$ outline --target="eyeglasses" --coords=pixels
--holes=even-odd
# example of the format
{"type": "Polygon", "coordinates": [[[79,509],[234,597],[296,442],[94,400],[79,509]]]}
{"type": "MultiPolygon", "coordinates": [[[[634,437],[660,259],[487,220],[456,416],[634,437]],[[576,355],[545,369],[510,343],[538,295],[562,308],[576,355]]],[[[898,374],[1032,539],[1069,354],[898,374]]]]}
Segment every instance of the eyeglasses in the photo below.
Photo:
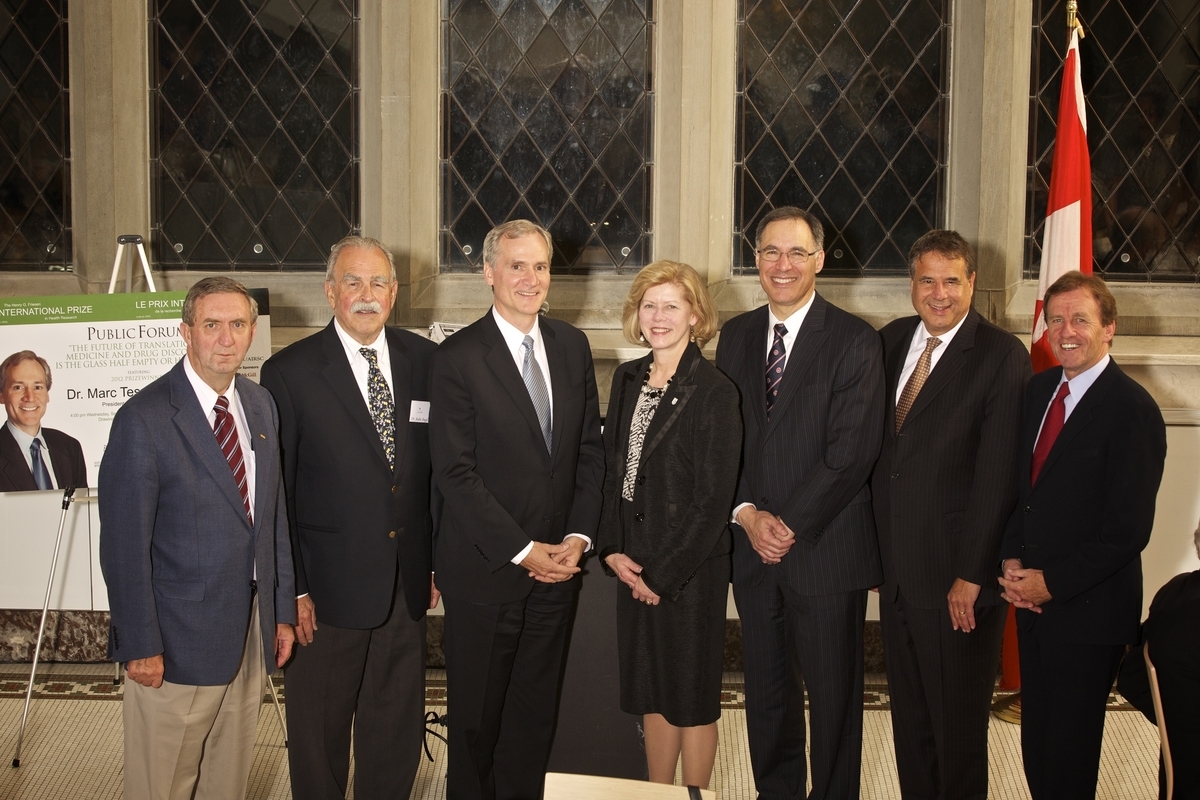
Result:
{"type": "MultiPolygon", "coordinates": [[[[787,251],[786,255],[789,262],[792,266],[801,266],[807,262],[815,253],[810,253],[798,248],[787,251]]],[[[773,263],[778,262],[784,253],[773,246],[755,251],[761,260],[768,263],[773,263]]]]}

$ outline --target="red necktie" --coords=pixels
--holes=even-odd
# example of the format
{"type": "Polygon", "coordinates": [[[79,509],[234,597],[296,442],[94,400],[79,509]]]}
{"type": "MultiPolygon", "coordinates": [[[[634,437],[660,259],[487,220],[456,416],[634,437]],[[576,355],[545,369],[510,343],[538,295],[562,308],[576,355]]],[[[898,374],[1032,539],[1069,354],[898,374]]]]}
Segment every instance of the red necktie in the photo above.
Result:
{"type": "Polygon", "coordinates": [[[1065,419],[1065,397],[1070,394],[1069,383],[1064,381],[1061,385],[1048,410],[1032,456],[1031,467],[1031,485],[1037,482],[1039,475],[1052,447],[1064,425],[1065,419]]]}
{"type": "Polygon", "coordinates": [[[245,464],[235,424],[232,415],[229,411],[229,400],[224,396],[218,396],[215,407],[214,432],[218,443],[230,467],[242,498],[248,521],[253,525],[252,513],[249,499],[245,464]]]}

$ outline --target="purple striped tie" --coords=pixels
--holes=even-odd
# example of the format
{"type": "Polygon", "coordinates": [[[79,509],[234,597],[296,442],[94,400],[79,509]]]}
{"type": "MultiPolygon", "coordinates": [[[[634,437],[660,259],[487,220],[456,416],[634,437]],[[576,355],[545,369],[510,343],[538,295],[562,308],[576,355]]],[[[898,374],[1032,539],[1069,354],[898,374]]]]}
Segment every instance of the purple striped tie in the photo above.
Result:
{"type": "Polygon", "coordinates": [[[218,396],[215,407],[214,431],[218,444],[230,467],[242,498],[248,520],[253,526],[253,520],[248,491],[246,469],[234,420],[229,410],[229,399],[224,396],[218,396]]]}
{"type": "Polygon", "coordinates": [[[766,407],[768,420],[774,403],[778,395],[786,361],[786,348],[784,342],[784,336],[788,333],[784,323],[774,325],[774,337],[766,371],[766,407]]]}

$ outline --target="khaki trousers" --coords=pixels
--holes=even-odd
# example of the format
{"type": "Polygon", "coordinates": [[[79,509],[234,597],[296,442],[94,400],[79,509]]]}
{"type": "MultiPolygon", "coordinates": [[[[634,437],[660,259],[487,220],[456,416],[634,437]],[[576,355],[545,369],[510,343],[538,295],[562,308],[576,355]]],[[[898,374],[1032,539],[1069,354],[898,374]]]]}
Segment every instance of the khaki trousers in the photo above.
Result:
{"type": "Polygon", "coordinates": [[[252,603],[246,641],[239,669],[230,685],[192,686],[165,682],[157,690],[126,680],[123,699],[125,797],[129,800],[227,800],[244,797],[252,762],[258,715],[262,702],[266,678],[258,612],[257,596],[252,603]]]}

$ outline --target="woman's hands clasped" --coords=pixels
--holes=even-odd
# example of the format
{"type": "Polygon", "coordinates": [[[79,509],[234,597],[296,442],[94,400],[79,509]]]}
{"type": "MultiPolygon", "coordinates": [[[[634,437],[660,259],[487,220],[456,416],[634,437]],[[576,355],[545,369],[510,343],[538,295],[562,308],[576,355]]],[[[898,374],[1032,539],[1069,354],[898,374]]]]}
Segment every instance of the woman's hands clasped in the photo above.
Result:
{"type": "Polygon", "coordinates": [[[642,567],[627,556],[621,553],[614,553],[606,557],[605,562],[614,572],[621,581],[631,588],[634,600],[651,605],[657,605],[660,601],[660,597],[648,588],[641,577],[642,567]]]}

